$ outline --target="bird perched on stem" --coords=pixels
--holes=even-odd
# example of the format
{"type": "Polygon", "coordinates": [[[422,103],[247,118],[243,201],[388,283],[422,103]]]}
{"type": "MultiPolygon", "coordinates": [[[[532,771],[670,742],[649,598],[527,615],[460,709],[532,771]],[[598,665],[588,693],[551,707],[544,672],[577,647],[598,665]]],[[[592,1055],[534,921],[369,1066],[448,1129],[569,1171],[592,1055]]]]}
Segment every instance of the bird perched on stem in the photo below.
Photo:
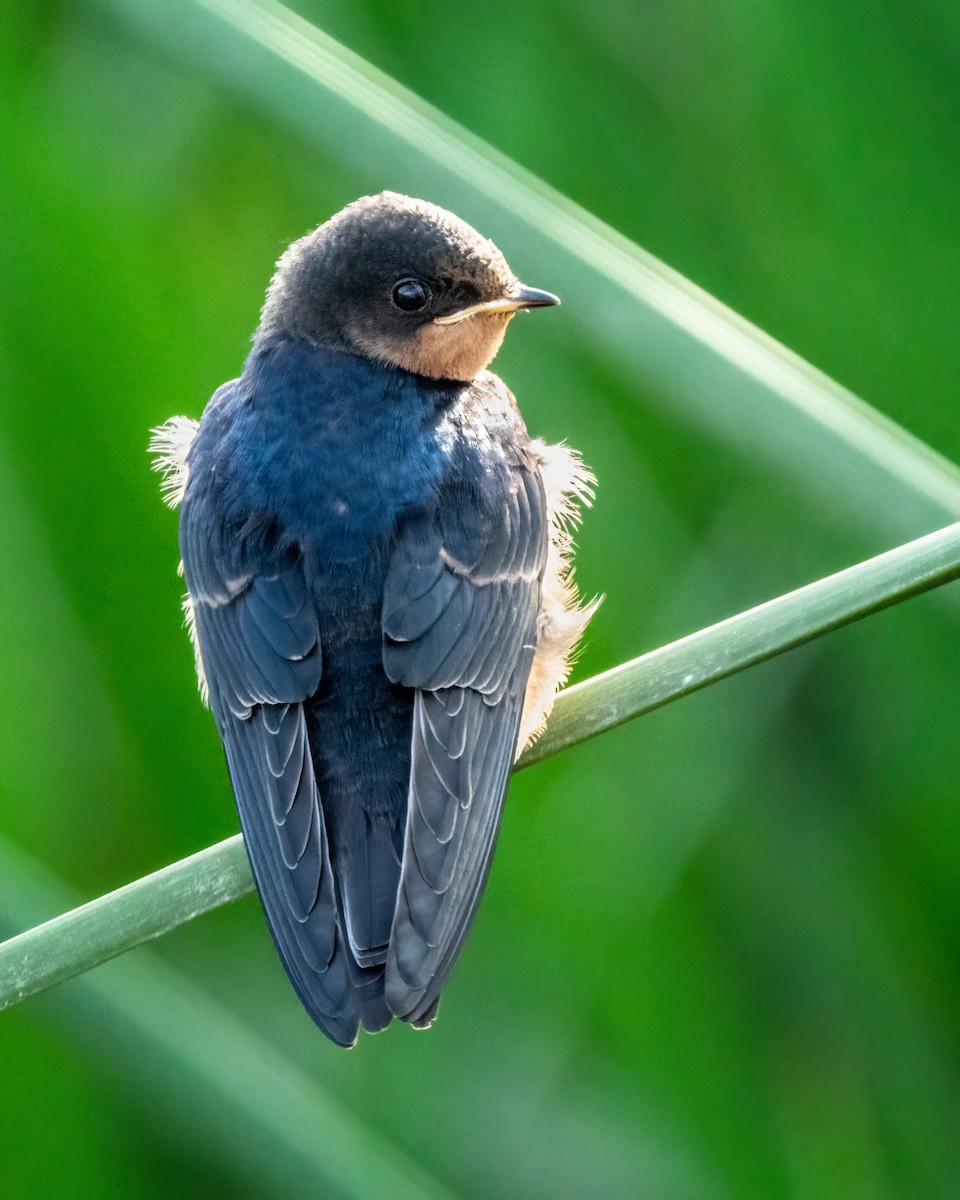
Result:
{"type": "Polygon", "coordinates": [[[484,889],[512,762],[542,728],[593,606],[579,607],[569,559],[569,532],[593,480],[574,452],[530,439],[509,389],[487,369],[516,311],[559,303],[554,295],[520,284],[496,247],[455,216],[431,204],[389,192],[360,199],[288,248],[279,261],[241,376],[217,389],[198,423],[180,416],[153,432],[170,503],[180,506],[180,546],[187,591],[185,606],[200,682],[223,741],[252,870],[283,965],[309,1015],[336,1044],[353,1045],[360,1026],[379,1031],[395,1016],[417,1027],[429,1026],[484,889]]]}

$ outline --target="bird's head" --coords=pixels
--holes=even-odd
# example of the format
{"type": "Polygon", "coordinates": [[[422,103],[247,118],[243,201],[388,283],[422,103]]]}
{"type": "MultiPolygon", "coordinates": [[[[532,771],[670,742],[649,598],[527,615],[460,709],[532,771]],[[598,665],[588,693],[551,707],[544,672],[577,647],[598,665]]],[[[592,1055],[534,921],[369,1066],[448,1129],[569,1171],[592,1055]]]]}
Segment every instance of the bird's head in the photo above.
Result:
{"type": "Polygon", "coordinates": [[[434,205],[390,192],[356,200],[308,235],[292,244],[280,259],[262,313],[260,335],[283,331],[435,378],[471,380],[488,365],[498,351],[511,317],[520,309],[558,304],[555,295],[520,284],[496,246],[456,216],[434,205]]]}

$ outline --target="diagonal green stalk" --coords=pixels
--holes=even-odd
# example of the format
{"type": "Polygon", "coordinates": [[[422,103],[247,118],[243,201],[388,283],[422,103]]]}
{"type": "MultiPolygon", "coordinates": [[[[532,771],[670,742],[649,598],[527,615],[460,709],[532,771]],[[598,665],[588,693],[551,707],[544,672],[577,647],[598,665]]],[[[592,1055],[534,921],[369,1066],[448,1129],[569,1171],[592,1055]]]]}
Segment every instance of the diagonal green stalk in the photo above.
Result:
{"type": "Polygon", "coordinates": [[[817,483],[833,504],[842,503],[859,520],[881,525],[903,538],[955,518],[960,511],[960,469],[926,445],[645,251],[287,8],[270,0],[87,0],[112,14],[179,63],[191,63],[207,78],[218,78],[309,143],[351,166],[373,188],[389,186],[434,199],[467,217],[504,246],[523,247],[523,265],[571,300],[564,312],[644,386],[644,393],[748,454],[755,453],[774,467],[817,483]]]}
{"type": "MultiPolygon", "coordinates": [[[[294,1060],[169,965],[148,952],[113,964],[78,980],[65,999],[76,1030],[89,1039],[99,1065],[112,1059],[122,1072],[132,1067],[149,1103],[151,1121],[163,1119],[180,1126],[180,1140],[198,1139],[199,1154],[209,1153],[211,1141],[226,1146],[232,1169],[253,1195],[313,1198],[321,1194],[360,1200],[453,1200],[452,1194],[412,1158],[357,1115],[317,1078],[317,1061],[308,1054],[294,1060]],[[211,1127],[209,1112],[218,1116],[211,1127]]],[[[63,884],[0,834],[0,920],[12,920],[19,914],[65,904],[63,884]]]]}
{"type": "MultiPolygon", "coordinates": [[[[955,524],[768,602],[613,669],[561,693],[544,736],[524,753],[516,767],[520,770],[573,745],[863,617],[960,577],[960,523],[955,524]]],[[[239,834],[0,944],[0,1009],[83,972],[251,890],[252,881],[239,834]]]]}

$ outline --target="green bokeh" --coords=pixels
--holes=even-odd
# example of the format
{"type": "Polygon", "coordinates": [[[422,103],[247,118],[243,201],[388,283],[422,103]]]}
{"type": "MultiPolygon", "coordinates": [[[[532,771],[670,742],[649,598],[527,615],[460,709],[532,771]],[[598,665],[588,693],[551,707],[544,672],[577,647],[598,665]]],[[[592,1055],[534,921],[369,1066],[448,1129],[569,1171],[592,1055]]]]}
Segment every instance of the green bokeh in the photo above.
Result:
{"type": "MultiPolygon", "coordinates": [[[[155,949],[457,1194],[467,1197],[840,1198],[955,1197],[960,1187],[960,844],[957,605],[948,592],[912,602],[541,765],[515,780],[487,899],[430,1034],[396,1028],[344,1055],[314,1032],[282,977],[253,899],[179,930],[155,949]]],[[[70,3],[6,7],[0,32],[0,830],[89,898],[235,831],[236,818],[212,722],[200,706],[179,618],[175,518],[161,506],[145,452],[148,429],[175,411],[197,416],[213,388],[238,371],[272,265],[284,245],[370,185],[346,157],[323,156],[190,64],[141,42],[102,5],[70,3]]],[[[311,2],[300,13],[668,262],[952,458],[958,458],[960,21],[950,3],[776,3],[651,5],[554,0],[469,5],[311,2]]],[[[672,412],[585,342],[566,307],[516,323],[499,362],[535,432],[581,447],[601,484],[579,540],[582,587],[607,595],[577,672],[584,676],[886,547],[865,521],[672,412]]],[[[288,1196],[281,1170],[234,1153],[221,1110],[185,1076],[180,1097],[143,1069],[135,1038],[90,1022],[75,984],[0,1017],[0,1191],[26,1196],[288,1196]]],[[[523,245],[501,247],[523,273],[523,245]]]]}

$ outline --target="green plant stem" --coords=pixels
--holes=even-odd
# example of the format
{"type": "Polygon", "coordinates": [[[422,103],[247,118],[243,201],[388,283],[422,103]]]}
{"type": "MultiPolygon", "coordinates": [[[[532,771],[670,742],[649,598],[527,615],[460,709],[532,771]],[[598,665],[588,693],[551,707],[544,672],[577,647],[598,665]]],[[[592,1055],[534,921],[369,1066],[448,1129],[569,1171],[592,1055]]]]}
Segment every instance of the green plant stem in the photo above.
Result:
{"type": "MultiPolygon", "coordinates": [[[[544,736],[524,753],[516,767],[520,770],[564,749],[865,616],[960,577],[960,527],[957,523],[721,622],[566,690],[560,695],[544,736]]],[[[252,882],[241,839],[238,835],[0,944],[0,1009],[91,968],[251,890],[252,882]]]]}
{"type": "MultiPolygon", "coordinates": [[[[406,1153],[351,1110],[323,1080],[324,1055],[331,1049],[321,1039],[292,1058],[171,966],[147,951],[81,976],[65,998],[73,1030],[86,1040],[100,1070],[109,1063],[119,1075],[133,1071],[148,1104],[151,1123],[171,1122],[182,1145],[195,1146],[199,1162],[218,1144],[246,1195],[281,1196],[294,1200],[330,1196],[353,1200],[451,1200],[454,1195],[406,1153]]],[[[67,889],[50,872],[0,835],[0,921],[6,925],[22,914],[52,910],[69,902],[67,889]]],[[[207,868],[220,846],[159,872],[176,876],[204,860],[207,868]]],[[[235,855],[221,853],[224,874],[245,862],[242,847],[235,838],[235,855]]],[[[155,875],[130,886],[143,899],[155,875]]],[[[201,866],[197,883],[212,881],[201,866]]]]}
{"type": "Polygon", "coordinates": [[[517,767],[526,767],[564,749],[850,623],[960,577],[960,522],[746,611],[571,687],[560,695],[543,737],[524,754],[517,767]]]}

